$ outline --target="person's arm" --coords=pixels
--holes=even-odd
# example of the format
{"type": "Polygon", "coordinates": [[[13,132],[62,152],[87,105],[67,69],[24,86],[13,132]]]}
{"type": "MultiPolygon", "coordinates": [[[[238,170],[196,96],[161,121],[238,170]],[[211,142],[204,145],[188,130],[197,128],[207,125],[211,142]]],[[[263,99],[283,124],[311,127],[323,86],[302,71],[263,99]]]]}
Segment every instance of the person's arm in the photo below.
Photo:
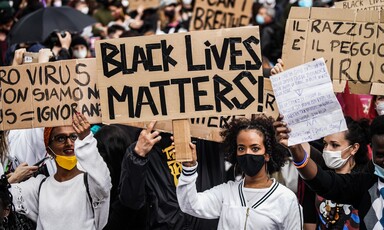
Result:
{"type": "Polygon", "coordinates": [[[180,208],[183,212],[196,217],[208,219],[214,219],[219,218],[221,213],[223,202],[223,193],[231,189],[225,184],[219,185],[203,192],[198,194],[196,187],[196,180],[198,176],[197,169],[197,164],[190,167],[183,165],[182,174],[180,175],[178,185],[176,189],[177,198],[180,208]]]}
{"type": "Polygon", "coordinates": [[[32,177],[26,181],[19,183],[11,184],[10,192],[11,192],[13,199],[13,204],[15,208],[15,211],[21,213],[25,215],[29,218],[36,222],[38,217],[39,190],[40,185],[45,176],[40,174],[36,177],[32,177]]]}
{"type": "Polygon", "coordinates": [[[32,176],[32,174],[38,170],[38,166],[30,166],[25,162],[23,163],[22,163],[18,166],[17,167],[14,172],[12,172],[7,175],[8,179],[9,184],[21,182],[27,179],[32,176]]]}
{"type": "Polygon", "coordinates": [[[121,176],[120,185],[120,199],[122,203],[126,206],[134,209],[138,209],[142,208],[145,204],[146,200],[146,188],[145,190],[148,158],[140,156],[133,150],[137,144],[136,142],[129,146],[123,159],[122,164],[121,176]]]}
{"type": "Polygon", "coordinates": [[[196,180],[198,176],[197,169],[198,166],[197,161],[196,146],[190,142],[189,145],[192,151],[192,161],[188,162],[184,162],[182,165],[182,170],[176,190],[177,197],[180,208],[183,212],[196,217],[210,219],[214,219],[220,217],[223,201],[223,193],[231,188],[225,184],[219,185],[203,192],[198,194],[196,187],[196,180]]]}
{"type": "MultiPolygon", "coordinates": [[[[329,199],[340,203],[353,204],[359,200],[359,199],[365,191],[366,183],[370,183],[370,178],[369,174],[337,174],[331,171],[324,171],[313,161],[301,145],[296,145],[288,147],[293,158],[294,163],[300,175],[310,187],[313,191],[327,199],[329,199]]],[[[284,146],[288,146],[288,141],[290,129],[288,128],[286,123],[282,121],[282,117],[281,114],[275,123],[273,124],[275,128],[277,141],[284,146]]]]}
{"type": "Polygon", "coordinates": [[[125,155],[123,159],[121,172],[120,187],[120,192],[119,196],[120,200],[124,205],[133,209],[138,209],[142,208],[145,204],[146,200],[146,190],[145,190],[147,170],[148,154],[152,154],[153,150],[153,146],[161,140],[160,132],[154,131],[153,133],[153,129],[156,123],[157,122],[153,121],[148,125],[147,129],[142,130],[138,139],[138,141],[132,144],[128,147],[125,155]]]}
{"type": "Polygon", "coordinates": [[[90,131],[90,124],[82,114],[78,113],[73,116],[73,126],[75,130],[78,135],[78,140],[75,141],[75,153],[79,163],[84,170],[88,173],[89,179],[89,184],[93,185],[94,190],[89,192],[93,193],[99,201],[109,198],[110,194],[110,190],[112,187],[111,179],[108,167],[107,166],[97,149],[97,140],[93,136],[93,135],[90,131]]]}
{"type": "Polygon", "coordinates": [[[69,52],[70,45],[72,41],[72,35],[67,31],[65,31],[65,37],[63,37],[62,38],[61,33],[57,33],[57,36],[60,42],[61,46],[56,46],[52,47],[52,51],[56,56],[55,60],[66,60],[71,59],[71,56],[69,52]]]}

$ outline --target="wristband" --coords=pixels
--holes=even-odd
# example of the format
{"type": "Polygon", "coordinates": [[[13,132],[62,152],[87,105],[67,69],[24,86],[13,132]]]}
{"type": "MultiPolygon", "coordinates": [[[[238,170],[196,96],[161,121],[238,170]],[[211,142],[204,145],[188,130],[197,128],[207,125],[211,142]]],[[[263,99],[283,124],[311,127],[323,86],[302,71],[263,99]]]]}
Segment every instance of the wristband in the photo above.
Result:
{"type": "Polygon", "coordinates": [[[308,164],[309,160],[309,158],[307,157],[305,162],[303,164],[299,165],[295,165],[297,169],[299,169],[303,168],[308,164]]]}
{"type": "Polygon", "coordinates": [[[305,165],[308,160],[308,155],[306,151],[304,149],[305,156],[304,154],[304,158],[301,162],[297,162],[293,161],[293,164],[297,167],[299,167],[303,165],[304,163],[305,165]]]}

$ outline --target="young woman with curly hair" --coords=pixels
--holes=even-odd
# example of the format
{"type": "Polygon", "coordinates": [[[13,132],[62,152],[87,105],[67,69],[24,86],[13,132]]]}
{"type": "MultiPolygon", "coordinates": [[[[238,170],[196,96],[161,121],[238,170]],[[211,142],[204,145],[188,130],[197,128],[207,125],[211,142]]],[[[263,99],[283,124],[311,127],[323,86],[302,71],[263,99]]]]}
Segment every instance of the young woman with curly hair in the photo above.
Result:
{"type": "Polygon", "coordinates": [[[221,133],[224,146],[228,153],[231,163],[238,164],[244,173],[244,178],[238,181],[230,181],[200,193],[196,191],[197,166],[196,157],[196,146],[190,143],[194,157],[193,161],[183,163],[183,168],[177,189],[178,202],[182,211],[197,217],[209,219],[219,218],[218,229],[302,229],[302,213],[301,208],[294,193],[270,177],[269,174],[280,169],[284,163],[284,150],[276,141],[273,126],[273,118],[260,115],[250,119],[241,118],[231,121],[221,133]]]}

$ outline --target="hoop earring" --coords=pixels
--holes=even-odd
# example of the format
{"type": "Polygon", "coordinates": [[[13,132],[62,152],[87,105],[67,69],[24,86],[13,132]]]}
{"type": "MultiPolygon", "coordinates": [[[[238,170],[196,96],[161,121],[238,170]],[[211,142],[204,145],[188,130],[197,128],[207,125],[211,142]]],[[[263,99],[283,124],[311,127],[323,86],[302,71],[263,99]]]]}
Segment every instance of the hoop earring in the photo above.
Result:
{"type": "Polygon", "coordinates": [[[4,217],[3,218],[3,222],[4,224],[8,224],[8,217],[6,216],[4,217]]]}

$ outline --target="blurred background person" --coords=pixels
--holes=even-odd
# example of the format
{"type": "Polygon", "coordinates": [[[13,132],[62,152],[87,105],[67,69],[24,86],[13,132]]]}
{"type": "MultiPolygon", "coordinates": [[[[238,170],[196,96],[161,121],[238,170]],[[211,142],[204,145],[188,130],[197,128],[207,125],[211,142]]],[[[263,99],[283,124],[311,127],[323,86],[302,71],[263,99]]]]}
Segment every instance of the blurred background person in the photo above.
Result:
{"type": "Polygon", "coordinates": [[[263,56],[263,62],[265,63],[264,67],[271,68],[277,63],[277,59],[281,57],[282,53],[282,49],[284,37],[284,28],[276,20],[275,22],[276,11],[274,8],[263,6],[261,6],[258,11],[255,17],[254,25],[260,25],[261,52],[263,56]]]}
{"type": "Polygon", "coordinates": [[[177,0],[163,0],[160,2],[159,15],[159,27],[156,33],[159,34],[169,34],[181,32],[187,32],[188,30],[187,31],[188,26],[183,23],[182,18],[180,14],[182,6],[181,5],[177,0]]]}
{"type": "Polygon", "coordinates": [[[71,52],[72,54],[72,58],[79,59],[90,57],[89,46],[89,45],[85,38],[80,35],[75,35],[72,40],[70,47],[71,52]]]}

